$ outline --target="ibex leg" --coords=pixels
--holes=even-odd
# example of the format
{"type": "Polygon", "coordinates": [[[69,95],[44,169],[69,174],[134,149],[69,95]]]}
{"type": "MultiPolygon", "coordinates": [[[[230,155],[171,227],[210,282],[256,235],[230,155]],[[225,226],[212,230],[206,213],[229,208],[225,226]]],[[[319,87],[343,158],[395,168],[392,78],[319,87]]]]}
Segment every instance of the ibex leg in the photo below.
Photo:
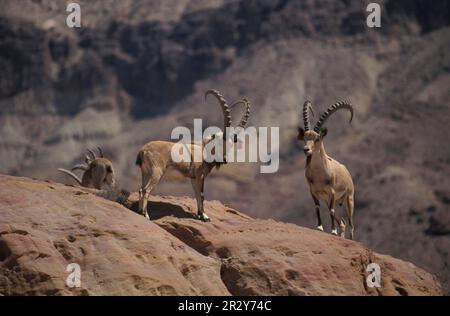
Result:
{"type": "Polygon", "coordinates": [[[162,173],[156,172],[154,172],[150,175],[142,173],[142,187],[140,191],[139,192],[140,201],[139,205],[139,209],[140,213],[146,217],[148,219],[150,219],[148,214],[149,210],[147,208],[148,201],[151,193],[154,188],[158,183],[162,177],[162,173]]]}
{"type": "Polygon", "coordinates": [[[347,197],[346,205],[347,209],[347,213],[350,229],[350,239],[353,240],[354,238],[354,225],[353,221],[354,207],[354,195],[352,194],[347,197]]]}
{"type": "Polygon", "coordinates": [[[199,219],[203,220],[204,221],[209,221],[209,217],[207,215],[204,211],[204,177],[203,176],[196,178],[191,180],[191,181],[194,191],[197,203],[197,212],[199,219]]]}
{"type": "Polygon", "coordinates": [[[334,235],[338,235],[337,230],[335,226],[335,220],[336,222],[335,215],[335,208],[336,204],[334,190],[332,190],[329,204],[330,216],[331,220],[331,224],[332,228],[331,233],[334,235]]]}
{"type": "Polygon", "coordinates": [[[317,219],[317,228],[318,230],[322,231],[324,230],[323,227],[320,212],[320,203],[318,199],[312,194],[312,192],[311,191],[311,195],[314,201],[315,206],[315,210],[317,219]]]}

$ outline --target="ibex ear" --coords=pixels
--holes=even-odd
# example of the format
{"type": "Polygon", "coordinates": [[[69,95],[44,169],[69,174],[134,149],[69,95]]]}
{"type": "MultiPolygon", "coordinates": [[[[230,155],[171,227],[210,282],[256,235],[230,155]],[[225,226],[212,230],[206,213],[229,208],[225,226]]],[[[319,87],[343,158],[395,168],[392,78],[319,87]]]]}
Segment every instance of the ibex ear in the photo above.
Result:
{"type": "Polygon", "coordinates": [[[321,138],[323,138],[327,135],[328,131],[328,130],[325,126],[323,129],[322,127],[320,134],[321,138]]]}
{"type": "Polygon", "coordinates": [[[300,127],[298,127],[298,134],[297,138],[299,141],[303,141],[304,139],[304,133],[305,133],[303,129],[300,127]]]}

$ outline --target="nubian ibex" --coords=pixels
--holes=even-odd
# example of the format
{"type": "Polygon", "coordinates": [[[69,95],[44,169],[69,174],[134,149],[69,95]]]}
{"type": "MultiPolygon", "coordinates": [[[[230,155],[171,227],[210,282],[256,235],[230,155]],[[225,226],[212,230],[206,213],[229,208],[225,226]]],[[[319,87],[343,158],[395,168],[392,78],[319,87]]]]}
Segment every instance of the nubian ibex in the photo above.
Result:
{"type": "Polygon", "coordinates": [[[303,116],[304,128],[298,127],[298,140],[304,142],[304,152],[307,158],[306,163],[305,175],[310,188],[310,192],[315,204],[319,230],[323,231],[323,228],[320,213],[320,200],[324,201],[328,207],[330,212],[332,229],[332,234],[338,235],[335,226],[336,221],[341,229],[341,237],[345,237],[345,231],[346,225],[343,217],[339,222],[336,218],[335,210],[336,204],[342,205],[345,202],[350,230],[350,238],[354,239],[354,224],[353,220],[354,206],[354,185],[350,174],[346,167],[326,154],[323,140],[327,133],[327,128],[322,127],[328,118],[335,112],[342,109],[348,110],[351,114],[350,123],[353,118],[353,108],[350,102],[339,102],[329,107],[320,117],[313,130],[310,129],[309,110],[314,115],[310,101],[306,101],[303,106],[303,116]]]}
{"type": "Polygon", "coordinates": [[[245,111],[238,126],[244,129],[247,124],[250,114],[250,104],[248,100],[244,99],[236,102],[229,106],[223,96],[216,90],[208,90],[205,94],[205,101],[208,95],[214,96],[218,101],[222,110],[224,120],[223,131],[203,140],[201,144],[195,143],[185,144],[184,147],[189,153],[190,157],[190,161],[184,161],[178,162],[173,160],[172,155],[172,150],[176,143],[167,141],[152,141],[143,146],[137,155],[136,164],[140,167],[142,175],[142,185],[139,191],[139,212],[149,220],[147,205],[150,194],[168,169],[176,170],[185,177],[190,178],[194,191],[197,203],[197,210],[198,218],[204,221],[208,221],[209,217],[204,213],[204,185],[205,179],[215,166],[218,170],[222,164],[226,163],[227,150],[232,149],[232,144],[238,142],[237,134],[227,135],[227,128],[230,128],[232,123],[230,109],[237,104],[243,104],[245,107],[245,111]],[[203,149],[216,137],[222,138],[223,150],[223,160],[208,162],[203,155],[203,149]]]}
{"type": "Polygon", "coordinates": [[[73,167],[71,171],[61,168],[57,169],[60,171],[68,175],[74,179],[78,184],[84,187],[93,188],[100,190],[106,187],[112,187],[115,183],[115,178],[113,166],[110,160],[104,158],[102,149],[98,146],[99,156],[97,156],[92,150],[88,149],[88,153],[85,157],[85,164],[78,164],[73,167]],[[72,172],[76,170],[82,170],[83,174],[81,179],[72,172]]]}

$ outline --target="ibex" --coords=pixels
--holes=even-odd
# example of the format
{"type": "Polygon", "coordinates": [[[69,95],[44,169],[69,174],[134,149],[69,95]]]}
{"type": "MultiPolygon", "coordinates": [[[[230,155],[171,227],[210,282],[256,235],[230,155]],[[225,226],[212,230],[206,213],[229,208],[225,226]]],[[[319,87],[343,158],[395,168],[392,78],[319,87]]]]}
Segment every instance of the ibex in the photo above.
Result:
{"type": "Polygon", "coordinates": [[[245,99],[236,102],[229,106],[223,96],[216,90],[208,90],[205,94],[205,101],[208,95],[214,96],[218,101],[222,109],[224,121],[223,132],[218,133],[207,139],[203,140],[202,144],[190,143],[192,144],[185,144],[185,148],[188,150],[191,157],[190,161],[175,162],[172,158],[171,152],[176,143],[165,141],[152,141],[143,146],[137,155],[136,164],[140,167],[142,175],[142,185],[139,191],[139,212],[149,220],[147,205],[150,194],[168,169],[176,170],[185,177],[190,178],[194,191],[197,203],[197,212],[198,218],[204,221],[208,221],[209,217],[204,213],[204,185],[205,179],[214,167],[218,168],[226,162],[227,151],[232,143],[238,142],[236,134],[227,136],[226,130],[231,126],[232,122],[230,112],[230,108],[240,103],[245,105],[246,109],[244,114],[239,124],[239,128],[244,128],[247,124],[250,114],[250,103],[245,99]],[[208,162],[203,158],[203,148],[216,137],[223,137],[223,160],[208,162]]]}
{"type": "Polygon", "coordinates": [[[100,190],[106,186],[111,187],[115,184],[115,180],[114,171],[112,163],[108,159],[104,158],[103,152],[101,148],[98,148],[99,154],[99,158],[92,150],[88,149],[89,154],[85,155],[85,164],[79,164],[74,166],[70,171],[65,169],[59,168],[58,170],[68,175],[74,179],[78,184],[84,187],[93,188],[100,190]],[[71,171],[77,170],[77,169],[82,170],[83,174],[81,179],[71,171]]]}
{"type": "MultiPolygon", "coordinates": [[[[345,202],[350,229],[350,238],[354,239],[354,225],[353,221],[354,205],[354,186],[351,175],[345,166],[328,156],[325,151],[323,140],[327,133],[327,128],[322,127],[328,118],[335,112],[342,109],[349,110],[351,114],[350,123],[353,117],[353,108],[351,104],[347,102],[338,102],[327,109],[321,116],[314,128],[314,130],[310,130],[309,110],[313,113],[312,106],[310,101],[306,101],[303,106],[303,113],[304,129],[298,127],[298,140],[304,141],[304,152],[307,158],[305,173],[310,188],[310,192],[315,204],[319,230],[323,231],[323,228],[320,213],[320,200],[324,201],[327,205],[330,212],[332,227],[332,234],[338,235],[335,226],[335,221],[339,224],[339,220],[336,220],[335,211],[336,202],[341,205],[345,202]]],[[[341,236],[345,238],[345,222],[342,218],[340,222],[341,236]]]]}

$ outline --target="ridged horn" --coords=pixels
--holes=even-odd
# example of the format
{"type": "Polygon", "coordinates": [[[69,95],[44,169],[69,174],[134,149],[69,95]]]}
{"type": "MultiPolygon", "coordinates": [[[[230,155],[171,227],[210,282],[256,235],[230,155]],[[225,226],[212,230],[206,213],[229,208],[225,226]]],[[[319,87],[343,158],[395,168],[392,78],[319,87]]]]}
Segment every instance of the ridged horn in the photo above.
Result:
{"type": "Polygon", "coordinates": [[[230,107],[231,109],[237,105],[239,104],[243,104],[245,107],[245,111],[242,117],[238,126],[242,128],[245,128],[248,122],[248,118],[249,120],[251,106],[249,101],[245,98],[243,99],[233,103],[230,107]]]}
{"type": "Polygon", "coordinates": [[[220,93],[219,91],[212,89],[205,91],[205,102],[206,100],[208,95],[213,95],[218,100],[221,107],[223,113],[224,123],[223,137],[226,138],[226,128],[231,126],[232,121],[231,118],[230,109],[225,99],[220,93]]]}
{"type": "Polygon", "coordinates": [[[92,156],[92,159],[96,159],[97,158],[95,153],[91,149],[87,149],[88,153],[92,156]]]}
{"type": "Polygon", "coordinates": [[[81,170],[85,171],[88,170],[88,167],[84,165],[80,164],[76,164],[78,165],[73,166],[71,170],[73,171],[76,170],[81,170]]]}
{"type": "Polygon", "coordinates": [[[313,111],[311,102],[308,100],[304,102],[304,103],[302,112],[303,116],[304,127],[305,131],[309,131],[311,127],[310,125],[309,112],[310,110],[314,118],[314,113],[313,111]]]}
{"type": "Polygon", "coordinates": [[[103,149],[102,151],[101,147],[97,147],[99,153],[99,157],[104,158],[103,149]]]}
{"type": "Polygon", "coordinates": [[[81,182],[80,178],[70,171],[65,169],[59,168],[58,167],[58,171],[62,172],[68,175],[74,179],[79,185],[82,185],[82,180],[81,182]]]}
{"type": "Polygon", "coordinates": [[[351,103],[346,101],[340,101],[329,107],[321,116],[319,120],[316,124],[314,128],[315,132],[319,133],[323,125],[332,114],[337,111],[342,109],[346,109],[350,111],[351,115],[349,123],[352,121],[354,112],[353,107],[351,103]]]}

